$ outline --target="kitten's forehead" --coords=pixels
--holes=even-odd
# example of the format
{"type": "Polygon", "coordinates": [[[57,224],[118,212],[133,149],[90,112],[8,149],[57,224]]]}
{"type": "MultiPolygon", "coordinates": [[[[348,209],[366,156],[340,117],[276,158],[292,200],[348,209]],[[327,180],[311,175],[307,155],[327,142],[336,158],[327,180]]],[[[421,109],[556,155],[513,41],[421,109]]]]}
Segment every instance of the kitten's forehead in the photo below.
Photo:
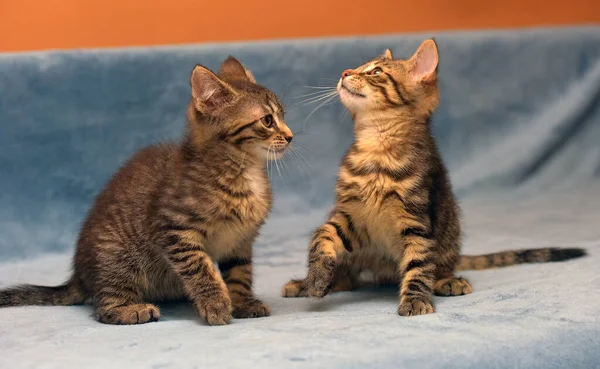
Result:
{"type": "Polygon", "coordinates": [[[379,58],[369,61],[362,65],[357,68],[357,71],[362,72],[368,72],[378,67],[384,66],[389,64],[387,61],[380,58],[379,58]]]}

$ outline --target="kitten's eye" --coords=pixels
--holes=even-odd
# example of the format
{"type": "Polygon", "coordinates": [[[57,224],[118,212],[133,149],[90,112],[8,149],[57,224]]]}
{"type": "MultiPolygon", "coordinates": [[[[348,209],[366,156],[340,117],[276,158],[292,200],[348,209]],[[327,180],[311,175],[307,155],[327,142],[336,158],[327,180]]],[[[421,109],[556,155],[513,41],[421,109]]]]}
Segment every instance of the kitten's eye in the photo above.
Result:
{"type": "Polygon", "coordinates": [[[378,67],[370,71],[370,74],[375,75],[382,73],[382,69],[378,67]]]}
{"type": "Polygon", "coordinates": [[[269,115],[264,116],[261,120],[264,126],[268,128],[272,128],[275,122],[273,117],[271,114],[267,114],[269,115]]]}

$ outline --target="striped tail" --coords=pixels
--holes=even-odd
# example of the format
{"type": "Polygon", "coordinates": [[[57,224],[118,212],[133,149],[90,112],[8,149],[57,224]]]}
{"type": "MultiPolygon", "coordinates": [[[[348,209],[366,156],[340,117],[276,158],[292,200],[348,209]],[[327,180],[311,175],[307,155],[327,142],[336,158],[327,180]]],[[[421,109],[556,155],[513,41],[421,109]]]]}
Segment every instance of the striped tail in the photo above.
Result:
{"type": "Polygon", "coordinates": [[[531,263],[558,262],[581,257],[586,255],[585,249],[577,248],[541,248],[537,249],[530,249],[503,251],[489,254],[472,256],[468,255],[461,255],[459,262],[456,267],[456,271],[473,270],[480,270],[511,266],[520,264],[531,263]]]}
{"type": "Polygon", "coordinates": [[[22,306],[29,305],[72,305],[84,303],[87,297],[77,281],[72,279],[64,285],[53,287],[30,285],[22,285],[0,290],[0,307],[22,306]]]}

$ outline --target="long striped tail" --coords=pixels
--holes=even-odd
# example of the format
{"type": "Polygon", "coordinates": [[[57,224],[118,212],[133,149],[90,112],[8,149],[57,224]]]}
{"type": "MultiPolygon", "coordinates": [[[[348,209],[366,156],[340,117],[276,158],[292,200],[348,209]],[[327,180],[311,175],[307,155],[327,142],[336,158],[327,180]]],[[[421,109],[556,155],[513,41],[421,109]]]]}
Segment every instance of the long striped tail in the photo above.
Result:
{"type": "Polygon", "coordinates": [[[558,262],[586,256],[586,249],[578,248],[539,248],[537,249],[529,249],[502,251],[500,252],[481,255],[461,255],[456,268],[457,271],[472,270],[480,270],[511,266],[520,264],[533,263],[558,262]]]}
{"type": "Polygon", "coordinates": [[[0,307],[22,306],[29,305],[74,305],[83,303],[88,298],[77,281],[73,278],[65,284],[53,287],[32,285],[23,285],[11,287],[6,289],[0,290],[0,307]]]}

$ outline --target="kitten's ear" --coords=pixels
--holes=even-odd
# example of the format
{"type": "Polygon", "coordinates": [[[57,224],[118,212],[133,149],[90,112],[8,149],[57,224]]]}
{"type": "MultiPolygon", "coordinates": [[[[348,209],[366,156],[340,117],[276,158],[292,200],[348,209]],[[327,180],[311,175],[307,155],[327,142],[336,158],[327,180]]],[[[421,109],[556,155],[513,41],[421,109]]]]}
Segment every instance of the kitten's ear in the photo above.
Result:
{"type": "Polygon", "coordinates": [[[434,39],[428,39],[423,42],[413,56],[409,60],[410,69],[409,70],[414,82],[431,82],[435,80],[439,59],[437,46],[434,39]]]}
{"type": "Polygon", "coordinates": [[[218,74],[221,79],[229,81],[238,80],[243,80],[251,82],[256,84],[256,80],[250,71],[244,67],[242,63],[231,55],[222,63],[218,74]]]}
{"type": "Polygon", "coordinates": [[[236,93],[231,87],[217,77],[214,73],[204,66],[197,65],[192,72],[190,82],[192,89],[192,94],[195,106],[198,111],[210,115],[231,103],[235,97],[236,93]]]}
{"type": "Polygon", "coordinates": [[[389,48],[385,50],[385,52],[380,56],[385,60],[393,60],[393,57],[392,52],[389,48]]]}

